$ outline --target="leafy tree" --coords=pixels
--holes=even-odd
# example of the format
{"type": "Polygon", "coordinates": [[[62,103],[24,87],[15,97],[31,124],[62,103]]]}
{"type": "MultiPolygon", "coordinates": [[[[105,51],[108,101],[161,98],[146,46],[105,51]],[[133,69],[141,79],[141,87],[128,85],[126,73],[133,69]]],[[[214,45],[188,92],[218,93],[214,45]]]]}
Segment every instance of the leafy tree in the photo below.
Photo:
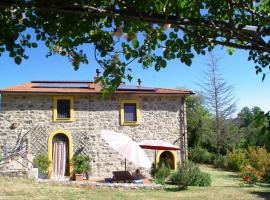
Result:
{"type": "Polygon", "coordinates": [[[211,115],[203,105],[203,101],[201,96],[195,95],[186,98],[186,104],[187,108],[186,112],[187,116],[187,125],[188,139],[188,143],[189,147],[194,147],[200,144],[209,144],[211,140],[211,135],[210,137],[211,132],[213,132],[211,128],[211,115]]]}
{"type": "Polygon", "coordinates": [[[265,146],[268,151],[270,151],[270,114],[268,111],[267,113],[263,112],[260,108],[255,106],[251,110],[247,107],[243,108],[238,114],[238,118],[240,121],[240,126],[243,132],[244,132],[244,136],[246,141],[246,147],[250,145],[253,146],[265,146]]]}
{"type": "Polygon", "coordinates": [[[223,144],[221,149],[222,153],[222,154],[226,154],[226,151],[230,149],[238,148],[242,148],[245,147],[245,142],[246,142],[244,133],[243,129],[240,128],[236,118],[225,119],[225,125],[222,126],[221,133],[223,140],[223,144]]]}
{"type": "MultiPolygon", "coordinates": [[[[216,151],[216,146],[215,123],[215,116],[208,111],[204,105],[202,97],[198,95],[193,95],[186,98],[186,103],[187,109],[186,108],[187,117],[187,121],[188,143],[189,147],[196,148],[194,147],[200,146],[206,149],[211,152],[216,151]]],[[[223,138],[222,153],[226,153],[226,149],[231,149],[235,147],[243,147],[245,144],[245,139],[244,135],[243,130],[240,126],[239,118],[234,119],[228,118],[230,119],[223,120],[226,122],[226,126],[222,126],[221,130],[221,134],[223,138]]]]}
{"type": "Polygon", "coordinates": [[[217,154],[220,155],[220,150],[226,140],[226,133],[225,133],[228,120],[235,111],[236,109],[236,103],[234,97],[232,93],[233,89],[231,85],[229,85],[223,78],[219,72],[218,59],[210,52],[210,60],[208,64],[207,63],[208,68],[204,72],[203,82],[199,84],[200,88],[199,92],[203,99],[205,107],[214,115],[214,119],[216,138],[217,154]]]}
{"type": "Polygon", "coordinates": [[[204,54],[218,45],[229,47],[229,55],[235,51],[230,48],[243,49],[249,51],[248,59],[255,62],[256,73],[262,73],[264,78],[270,64],[269,47],[270,38],[269,15],[270,4],[268,0],[253,1],[247,0],[230,0],[224,1],[162,0],[136,1],[117,0],[113,1],[103,0],[70,0],[66,1],[60,0],[1,0],[0,5],[0,54],[6,52],[18,64],[28,57],[26,49],[38,47],[37,41],[43,41],[49,50],[48,56],[59,54],[68,58],[74,67],[78,70],[80,64],[90,62],[81,47],[84,43],[94,45],[96,59],[103,71],[103,75],[99,81],[113,90],[125,79],[132,80],[131,69],[127,66],[136,59],[144,68],[154,67],[157,71],[165,67],[169,60],[176,59],[190,67],[195,54],[204,54]],[[33,30],[34,34],[29,34],[29,29],[33,30]]]}
{"type": "MultiPolygon", "coordinates": [[[[254,117],[252,112],[248,107],[244,107],[238,114],[238,117],[241,121],[240,126],[245,127],[246,127],[250,124],[252,123],[254,117]]],[[[256,109],[257,111],[257,108],[256,109]]]]}

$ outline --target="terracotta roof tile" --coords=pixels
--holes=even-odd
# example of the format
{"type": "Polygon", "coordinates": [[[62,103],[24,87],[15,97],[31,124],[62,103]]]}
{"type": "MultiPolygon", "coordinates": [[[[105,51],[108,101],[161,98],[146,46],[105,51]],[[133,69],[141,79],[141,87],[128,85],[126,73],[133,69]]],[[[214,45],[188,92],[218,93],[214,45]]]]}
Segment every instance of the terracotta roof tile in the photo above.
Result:
{"type": "MultiPolygon", "coordinates": [[[[98,93],[102,93],[100,85],[94,83],[90,81],[34,81],[15,86],[1,89],[0,88],[0,93],[90,93],[94,94],[98,93]]],[[[129,85],[122,85],[116,92],[118,94],[193,94],[193,92],[189,90],[177,89],[159,88],[139,86],[129,85]]]]}

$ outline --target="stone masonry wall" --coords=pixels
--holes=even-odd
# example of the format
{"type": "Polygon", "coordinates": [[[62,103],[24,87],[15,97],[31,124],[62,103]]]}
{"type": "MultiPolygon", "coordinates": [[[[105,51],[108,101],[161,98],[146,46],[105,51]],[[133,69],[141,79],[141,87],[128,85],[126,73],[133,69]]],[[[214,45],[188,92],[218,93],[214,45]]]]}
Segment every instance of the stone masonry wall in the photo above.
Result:
{"type": "MultiPolygon", "coordinates": [[[[68,123],[55,123],[52,121],[53,109],[53,95],[28,95],[20,94],[14,95],[2,95],[2,109],[0,112],[0,147],[5,144],[10,147],[15,146],[18,139],[22,135],[26,134],[29,139],[29,150],[31,154],[35,154],[48,151],[48,136],[50,132],[60,129],[70,132],[73,138],[73,143],[74,153],[80,152],[92,156],[92,170],[93,176],[111,176],[114,170],[124,170],[124,159],[101,139],[100,134],[100,129],[107,129],[125,133],[135,141],[139,141],[149,139],[160,139],[172,143],[179,137],[180,129],[180,107],[183,105],[180,96],[140,96],[120,95],[105,99],[98,95],[74,95],[74,101],[75,121],[68,123]],[[120,99],[134,99],[138,97],[140,101],[141,123],[137,126],[120,126],[120,99]],[[17,123],[19,127],[13,130],[10,127],[13,123],[17,123]]],[[[145,150],[153,162],[154,151],[145,150]]],[[[133,170],[137,167],[128,162],[127,166],[129,170],[133,170]]]]}

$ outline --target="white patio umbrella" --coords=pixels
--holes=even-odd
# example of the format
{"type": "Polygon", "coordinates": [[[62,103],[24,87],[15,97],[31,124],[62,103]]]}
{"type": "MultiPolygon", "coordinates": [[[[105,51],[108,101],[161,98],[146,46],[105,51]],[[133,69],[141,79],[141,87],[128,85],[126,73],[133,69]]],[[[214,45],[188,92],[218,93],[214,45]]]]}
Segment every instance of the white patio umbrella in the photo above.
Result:
{"type": "Polygon", "coordinates": [[[128,160],[137,166],[147,168],[147,169],[151,168],[151,163],[149,159],[143,149],[135,142],[130,138],[127,136],[123,134],[108,130],[101,130],[101,137],[115,150],[123,157],[125,158],[125,172],[126,170],[126,159],[128,160]]]}

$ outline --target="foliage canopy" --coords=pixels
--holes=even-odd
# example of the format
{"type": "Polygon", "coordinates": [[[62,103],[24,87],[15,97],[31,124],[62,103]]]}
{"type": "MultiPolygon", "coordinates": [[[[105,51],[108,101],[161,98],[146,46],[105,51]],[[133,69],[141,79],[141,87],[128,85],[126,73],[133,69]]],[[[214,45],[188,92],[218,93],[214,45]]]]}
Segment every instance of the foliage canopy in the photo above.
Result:
{"type": "MultiPolygon", "coordinates": [[[[93,44],[95,51],[95,57],[103,70],[102,83],[110,88],[115,88],[125,79],[132,80],[132,74],[128,64],[136,60],[142,64],[143,68],[154,67],[156,71],[166,66],[168,60],[176,59],[190,67],[194,54],[204,54],[218,45],[226,46],[231,48],[244,49],[249,51],[248,59],[256,63],[256,73],[262,73],[264,78],[270,64],[270,46],[269,41],[270,29],[269,25],[270,19],[269,13],[270,1],[266,0],[257,1],[243,0],[212,1],[206,0],[201,1],[185,0],[150,0],[143,3],[139,1],[114,0],[70,0],[66,1],[60,0],[10,0],[1,0],[0,5],[0,55],[5,52],[18,64],[28,57],[26,48],[36,48],[41,40],[48,47],[48,56],[59,54],[68,58],[76,70],[81,64],[90,62],[81,47],[85,44],[93,44]],[[28,29],[32,29],[35,33],[30,35],[28,29]]],[[[228,49],[229,54],[233,53],[234,49],[228,49]]]]}

